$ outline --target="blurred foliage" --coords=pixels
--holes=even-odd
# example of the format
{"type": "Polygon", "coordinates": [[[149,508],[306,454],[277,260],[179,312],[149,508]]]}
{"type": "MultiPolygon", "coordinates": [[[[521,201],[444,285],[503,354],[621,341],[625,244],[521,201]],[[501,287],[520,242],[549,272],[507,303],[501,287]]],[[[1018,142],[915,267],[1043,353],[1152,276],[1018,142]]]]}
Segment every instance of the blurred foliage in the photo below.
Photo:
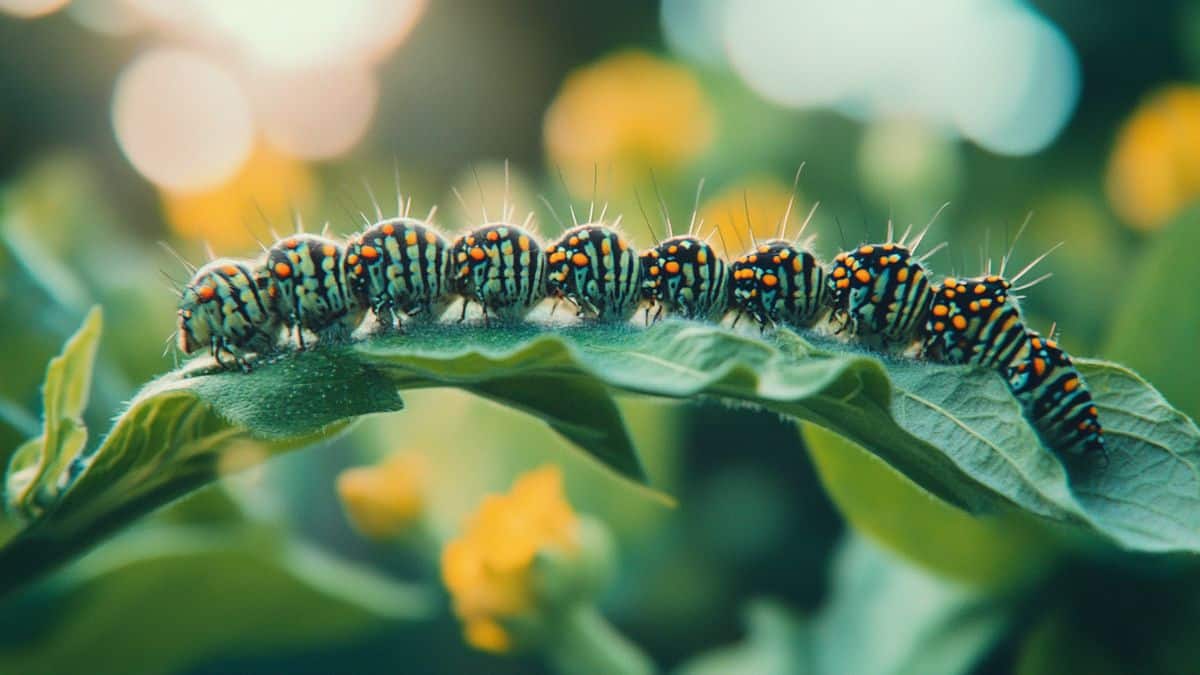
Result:
{"type": "MultiPolygon", "coordinates": [[[[439,225],[455,231],[478,219],[480,202],[497,213],[503,190],[499,159],[512,158],[512,200],[524,210],[544,191],[558,210],[597,198],[641,246],[665,231],[645,169],[656,168],[659,190],[677,224],[689,218],[699,178],[705,178],[706,225],[746,236],[737,202],[747,185],[753,224],[773,229],[797,165],[806,162],[791,227],[819,200],[810,229],[821,257],[882,234],[886,220],[922,225],[948,200],[929,237],[952,245],[929,261],[935,273],[971,274],[999,255],[1028,211],[1035,213],[1014,259],[1029,261],[1061,240],[1067,243],[1038,268],[1056,275],[1028,292],[1022,306],[1038,330],[1056,321],[1068,350],[1126,363],[1188,415],[1200,414],[1193,383],[1199,329],[1187,256],[1196,237],[1194,99],[1197,11],[1186,3],[1107,3],[1083,11],[1067,3],[1036,3],[1079,53],[1084,84],[1077,114],[1054,144],[1033,157],[998,157],[902,117],[855,121],[826,111],[793,111],[765,102],[714,59],[681,62],[660,51],[657,3],[431,3],[419,27],[379,70],[379,112],[367,139],[341,161],[302,165],[267,148],[220,194],[166,195],[147,184],[120,155],[109,116],[113,79],[147,36],[103,37],[76,26],[73,8],[37,22],[0,18],[0,177],[0,456],[35,447],[55,413],[43,404],[45,367],[95,304],[105,311],[88,406],[73,428],[89,430],[83,452],[92,457],[119,411],[127,410],[100,451],[124,463],[92,465],[94,487],[80,482],[48,516],[65,527],[8,552],[7,584],[36,572],[42,579],[0,598],[0,670],[7,672],[173,672],[542,673],[541,659],[479,653],[465,646],[447,598],[429,605],[439,551],[486,492],[504,489],[517,474],[549,461],[560,465],[574,505],[611,528],[620,555],[600,609],[663,668],[714,672],[1009,673],[1177,673],[1194,671],[1200,611],[1194,554],[1152,555],[1124,552],[1086,532],[1117,527],[1137,547],[1196,540],[1194,448],[1170,454],[1194,430],[1136,377],[1089,360],[1080,360],[1117,433],[1112,475],[1069,471],[1043,453],[1010,409],[963,446],[952,418],[918,412],[928,401],[961,412],[996,393],[997,382],[886,363],[896,394],[884,402],[882,373],[874,364],[829,386],[876,413],[839,421],[826,407],[750,409],[723,390],[685,404],[647,396],[642,374],[602,406],[610,420],[623,420],[647,476],[679,502],[671,509],[569,446],[597,442],[596,424],[570,406],[574,390],[548,397],[530,387],[516,409],[461,392],[449,369],[406,394],[404,414],[370,416],[309,452],[278,452],[295,444],[254,439],[207,412],[187,390],[134,399],[140,384],[172,367],[162,348],[172,328],[172,292],[183,271],[152,243],[164,238],[194,261],[207,239],[224,255],[244,255],[297,205],[308,222],[348,233],[371,208],[361,182],[390,187],[395,167],[419,214],[440,202],[439,225]],[[418,536],[380,541],[359,536],[338,498],[334,476],[397,451],[428,456],[418,536]],[[60,569],[29,551],[79,552],[151,510],[149,518],[60,569]],[[962,509],[964,494],[933,478],[930,465],[947,469],[967,496],[990,495],[982,509],[962,509]],[[516,410],[552,404],[562,435],[516,410]],[[216,478],[235,498],[213,506],[211,489],[173,498],[216,478]],[[609,179],[623,174],[652,207],[644,224],[634,195],[609,179]],[[1080,522],[1059,526],[1025,511],[1063,513],[1080,522]],[[751,625],[741,646],[695,658],[740,638],[739,614],[751,625]],[[478,166],[484,194],[474,195],[471,166],[478,166]],[[154,419],[172,434],[144,436],[154,419]],[[460,187],[469,205],[460,209],[449,187],[460,187]],[[1124,434],[1157,437],[1157,450],[1124,434]],[[799,435],[794,415],[814,421],[799,435]]],[[[223,399],[244,416],[316,388],[343,397],[279,362],[274,386],[223,399]]],[[[261,419],[263,429],[290,435],[293,422],[320,427],[322,402],[301,403],[290,414],[261,419]]],[[[54,504],[61,456],[48,464],[42,504],[54,504]]],[[[531,336],[499,336],[497,351],[531,336]]],[[[6,538],[23,526],[11,516],[3,521],[6,538]]],[[[539,208],[542,232],[559,227],[539,208]]],[[[305,355],[314,372],[331,363],[305,355]]]]}
{"type": "Polygon", "coordinates": [[[247,521],[234,504],[211,490],[189,501],[189,517],[159,518],[119,536],[109,545],[84,557],[68,571],[6,597],[0,611],[0,671],[32,675],[77,672],[124,674],[174,672],[222,654],[263,652],[293,646],[340,642],[395,622],[428,619],[433,609],[433,593],[394,581],[364,567],[338,559],[268,523],[247,521]]]}
{"type": "Polygon", "coordinates": [[[1200,415],[1200,389],[1195,386],[1194,374],[1200,366],[1200,304],[1191,300],[1189,289],[1200,288],[1200,266],[1182,262],[1180,253],[1200,249],[1200,211],[1192,210],[1175,219],[1150,246],[1142,258],[1130,269],[1126,285],[1120,290],[1105,353],[1122,360],[1153,382],[1182,410],[1193,416],[1200,415]]]}
{"type": "Polygon", "coordinates": [[[957,586],[920,569],[908,566],[863,540],[852,537],[845,541],[833,562],[830,598],[824,607],[812,617],[798,618],[771,602],[751,604],[746,613],[748,638],[740,645],[700,657],[679,670],[680,675],[830,675],[845,673],[870,673],[882,675],[941,673],[948,675],[967,672],[999,638],[1014,612],[1011,602],[957,586]]]}

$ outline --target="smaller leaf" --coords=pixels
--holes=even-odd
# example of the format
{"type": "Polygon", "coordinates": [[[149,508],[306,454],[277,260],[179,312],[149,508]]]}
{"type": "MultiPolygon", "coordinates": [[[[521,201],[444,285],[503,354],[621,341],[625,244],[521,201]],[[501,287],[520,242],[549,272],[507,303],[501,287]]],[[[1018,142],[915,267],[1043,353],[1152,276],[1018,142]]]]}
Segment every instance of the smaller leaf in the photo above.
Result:
{"type": "Polygon", "coordinates": [[[1,607],[0,671],[27,674],[88,673],[93,675],[179,672],[213,657],[262,653],[287,647],[337,643],[396,622],[429,619],[434,609],[434,595],[427,590],[387,579],[363,567],[341,560],[270,528],[243,524],[222,527],[153,525],[130,532],[84,558],[69,569],[8,599],[1,607]]]}
{"type": "Polygon", "coordinates": [[[8,510],[30,518],[40,515],[57,497],[63,486],[59,480],[69,463],[85,448],[88,433],[81,419],[87,400],[102,327],[102,313],[98,307],[91,310],[80,329],[66,343],[61,354],[50,361],[43,387],[44,412],[43,432],[40,437],[23,445],[11,459],[5,486],[5,502],[8,510]]]}

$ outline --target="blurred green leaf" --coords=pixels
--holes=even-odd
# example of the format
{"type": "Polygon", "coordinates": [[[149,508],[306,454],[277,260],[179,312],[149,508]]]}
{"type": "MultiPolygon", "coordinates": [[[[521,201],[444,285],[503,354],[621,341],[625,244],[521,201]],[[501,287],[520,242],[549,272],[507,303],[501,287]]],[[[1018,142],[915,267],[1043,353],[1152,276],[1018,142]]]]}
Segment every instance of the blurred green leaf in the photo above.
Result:
{"type": "Polygon", "coordinates": [[[86,445],[87,433],[81,418],[86,405],[102,327],[102,316],[98,307],[91,310],[80,329],[67,342],[60,355],[49,362],[43,387],[43,412],[44,418],[42,435],[25,443],[7,460],[8,468],[5,484],[5,502],[7,508],[31,518],[39,515],[58,497],[59,479],[68,462],[80,454],[86,445]]]}
{"type": "Polygon", "coordinates": [[[0,608],[0,672],[34,675],[67,673],[118,674],[178,672],[212,657],[261,653],[289,646],[337,643],[386,626],[389,621],[421,619],[433,614],[434,598],[428,591],[381,577],[367,569],[333,557],[267,526],[188,526],[153,524],[124,534],[62,572],[9,598],[0,608]]]}
{"type": "Polygon", "coordinates": [[[74,551],[131,518],[216,477],[216,459],[238,445],[251,443],[253,461],[314,440],[348,417],[400,407],[395,389],[454,386],[537,415],[616,473],[640,482],[646,478],[610,394],[611,389],[675,398],[707,396],[754,405],[826,427],[873,452],[925,490],[971,512],[989,512],[1016,507],[1108,539],[1123,547],[1152,551],[1200,550],[1200,482],[1194,464],[1200,445],[1200,430],[1134,374],[1114,365],[1083,361],[1079,367],[1092,383],[1111,441],[1111,466],[1094,465],[1069,476],[1062,463],[1039,443],[1001,379],[993,373],[906,360],[881,360],[827,339],[820,349],[787,330],[765,337],[684,321],[666,321],[644,331],[633,326],[585,326],[550,328],[533,324],[490,329],[458,324],[415,325],[405,334],[272,357],[248,373],[218,370],[205,358],[147,385],[96,453],[72,463],[61,483],[68,486],[59,502],[0,552],[0,571],[9,586],[32,570],[74,551]]]}
{"type": "MultiPolygon", "coordinates": [[[[270,371],[276,377],[259,379],[248,387],[223,387],[212,378],[184,378],[178,374],[150,383],[136,396],[100,445],[81,454],[82,443],[44,445],[43,454],[36,465],[24,459],[35,455],[36,446],[27,445],[13,461],[7,500],[22,507],[30,503],[22,495],[53,493],[57,499],[37,501],[40,514],[12,536],[0,550],[0,592],[10,590],[50,570],[136,518],[230,472],[261,462],[275,454],[309,445],[342,431],[354,416],[399,409],[403,406],[394,386],[378,371],[353,360],[331,358],[328,354],[313,352],[300,359],[288,359],[270,371]],[[10,487],[23,485],[17,478],[38,467],[37,479],[19,491],[10,487]]],[[[69,342],[58,364],[72,364],[61,384],[53,384],[64,366],[51,364],[47,394],[66,397],[47,411],[72,413],[82,402],[77,384],[87,378],[76,369],[89,364],[78,360],[78,352],[93,349],[99,327],[98,314],[93,314],[77,338],[69,342]]],[[[85,430],[72,426],[75,437],[85,430]]]]}
{"type": "Polygon", "coordinates": [[[1200,415],[1200,387],[1195,387],[1194,374],[1200,366],[1200,351],[1197,340],[1200,329],[1200,304],[1192,300],[1192,289],[1200,288],[1200,267],[1180,258],[1182,252],[1200,250],[1200,208],[1184,213],[1153,238],[1129,274],[1121,274],[1121,293],[1114,313],[1104,354],[1121,361],[1154,383],[1179,408],[1191,415],[1200,415]]]}
{"type": "Polygon", "coordinates": [[[844,516],[857,530],[874,541],[931,571],[952,579],[987,588],[1008,589],[1032,579],[1045,571],[1061,549],[1048,531],[1038,526],[1040,522],[1018,511],[974,516],[931,495],[861,447],[834,433],[811,424],[804,424],[803,436],[823,485],[844,516]]]}
{"type": "Polygon", "coordinates": [[[794,618],[781,606],[759,602],[747,612],[748,636],[744,644],[698,658],[681,669],[681,675],[836,675],[851,673],[858,675],[950,675],[966,672],[1003,633],[1012,610],[1008,603],[953,584],[897,560],[862,539],[850,537],[834,560],[831,596],[828,604],[811,619],[794,618]]]}

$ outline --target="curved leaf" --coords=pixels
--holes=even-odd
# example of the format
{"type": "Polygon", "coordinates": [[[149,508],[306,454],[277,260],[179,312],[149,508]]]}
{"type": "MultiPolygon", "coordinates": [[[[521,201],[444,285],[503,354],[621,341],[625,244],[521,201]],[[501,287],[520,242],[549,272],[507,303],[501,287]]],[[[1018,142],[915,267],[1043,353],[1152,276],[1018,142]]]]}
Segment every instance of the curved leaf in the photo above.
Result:
{"type": "Polygon", "coordinates": [[[1195,467],[1200,431],[1145,382],[1118,366],[1084,360],[1078,365],[1090,381],[1112,442],[1110,467],[1081,466],[1071,471],[1040,443],[996,373],[900,359],[883,359],[827,338],[805,339],[785,329],[766,336],[686,321],[664,321],[652,327],[530,325],[487,328],[456,324],[415,325],[404,335],[377,336],[351,344],[277,356],[259,363],[251,374],[216,370],[204,359],[146,386],[96,453],[70,465],[61,499],[0,552],[0,570],[9,584],[24,577],[9,571],[12,566],[28,571],[76,550],[127,520],[216,477],[217,458],[246,443],[262,458],[332,433],[352,416],[399,408],[396,389],[454,386],[536,415],[607,467],[637,482],[646,479],[612,396],[614,390],[680,399],[704,396],[763,408],[822,426],[874,453],[927,492],[976,514],[1017,508],[1134,549],[1151,551],[1200,550],[1200,482],[1195,467]]]}

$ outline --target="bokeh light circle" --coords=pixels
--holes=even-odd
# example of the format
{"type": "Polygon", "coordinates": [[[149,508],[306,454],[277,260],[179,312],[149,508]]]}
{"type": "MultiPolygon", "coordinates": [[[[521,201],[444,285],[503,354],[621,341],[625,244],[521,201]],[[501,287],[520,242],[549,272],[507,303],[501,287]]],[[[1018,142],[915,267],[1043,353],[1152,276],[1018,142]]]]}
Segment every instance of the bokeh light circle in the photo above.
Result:
{"type": "Polygon", "coordinates": [[[307,159],[329,159],[347,152],[364,137],[372,120],[379,94],[379,86],[370,67],[346,65],[320,69],[278,72],[259,72],[252,77],[255,107],[268,140],[278,149],[295,157],[307,159]]]}
{"type": "Polygon", "coordinates": [[[126,67],[117,81],[112,108],[113,125],[122,151],[139,172],[157,185],[183,192],[213,187],[236,172],[252,151],[254,136],[254,123],[249,101],[233,77],[215,63],[198,54],[178,49],[155,49],[144,53],[126,67]]]}
{"type": "Polygon", "coordinates": [[[34,18],[47,15],[56,12],[67,4],[68,0],[0,0],[0,12],[23,18],[34,18]]]}

